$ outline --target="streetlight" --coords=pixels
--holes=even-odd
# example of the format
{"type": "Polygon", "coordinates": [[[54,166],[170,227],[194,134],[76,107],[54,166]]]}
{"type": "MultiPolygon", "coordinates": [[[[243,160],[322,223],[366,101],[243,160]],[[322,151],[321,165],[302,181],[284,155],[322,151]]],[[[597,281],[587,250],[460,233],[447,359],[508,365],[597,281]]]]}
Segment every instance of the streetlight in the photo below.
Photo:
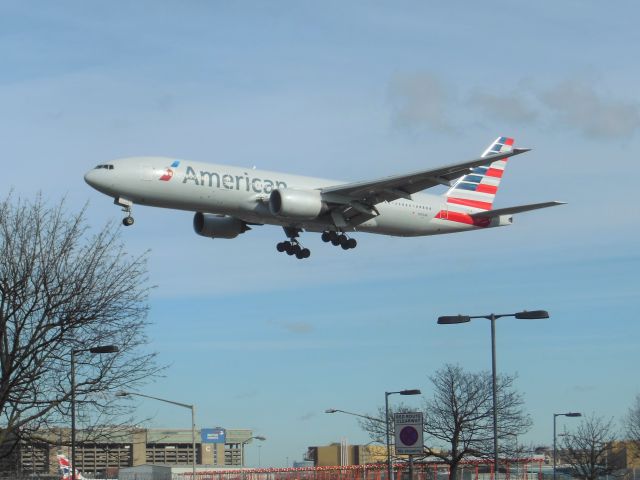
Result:
{"type": "Polygon", "coordinates": [[[523,311],[511,314],[494,314],[474,316],[456,315],[458,316],[442,316],[438,318],[437,324],[451,324],[466,323],[473,319],[479,318],[491,320],[491,334],[492,364],[493,421],[494,459],[494,478],[498,479],[498,468],[499,464],[497,422],[497,386],[496,363],[495,332],[495,320],[504,317],[513,317],[524,320],[545,319],[549,318],[548,312],[544,310],[537,310],[533,311],[523,311]]]}
{"type": "Polygon", "coordinates": [[[568,412],[566,413],[554,413],[553,416],[553,480],[556,480],[556,420],[558,416],[573,417],[581,417],[583,414],[576,412],[568,412]]]}
{"type": "Polygon", "coordinates": [[[76,424],[75,405],[76,401],[75,396],[76,385],[75,376],[75,358],[77,354],[88,352],[92,354],[115,353],[119,351],[119,347],[115,345],[104,345],[81,349],[71,349],[71,418],[72,422],[71,429],[71,462],[72,478],[75,480],[76,476],[75,472],[76,468],[75,458],[76,446],[75,438],[76,436],[76,424]]]}
{"type": "Polygon", "coordinates": [[[119,397],[137,396],[151,399],[166,403],[172,404],[178,406],[189,409],[191,410],[192,428],[192,448],[193,452],[192,463],[192,471],[193,477],[195,480],[196,470],[196,437],[195,430],[196,432],[195,417],[195,405],[191,404],[186,404],[170,400],[152,396],[134,392],[121,391],[115,395],[119,397]]]}
{"type": "Polygon", "coordinates": [[[256,436],[252,436],[241,442],[241,466],[244,467],[245,465],[245,444],[249,442],[253,439],[264,441],[266,440],[266,437],[258,435],[256,436]]]}
{"type": "Polygon", "coordinates": [[[343,413],[349,415],[355,416],[366,419],[372,421],[382,423],[384,423],[384,421],[380,419],[368,416],[339,409],[335,409],[331,408],[332,409],[326,409],[324,413],[330,414],[337,413],[343,413]]]}
{"type": "Polygon", "coordinates": [[[391,460],[391,445],[390,441],[389,420],[389,406],[388,397],[393,394],[408,395],[418,395],[422,392],[418,389],[405,389],[405,390],[389,392],[385,392],[385,419],[386,429],[387,463],[387,470],[388,475],[387,480],[393,480],[393,470],[391,460]]]}

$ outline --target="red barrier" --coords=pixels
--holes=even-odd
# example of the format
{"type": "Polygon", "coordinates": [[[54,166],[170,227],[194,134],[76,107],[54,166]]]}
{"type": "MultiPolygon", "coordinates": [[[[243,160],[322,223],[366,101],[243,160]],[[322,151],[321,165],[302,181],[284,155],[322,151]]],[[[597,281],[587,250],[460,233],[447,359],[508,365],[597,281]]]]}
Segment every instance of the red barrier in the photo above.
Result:
{"type": "MultiPolygon", "coordinates": [[[[374,464],[339,466],[290,468],[268,468],[200,471],[196,473],[195,480],[382,480],[387,480],[386,464],[374,464]]],[[[408,479],[409,467],[407,463],[394,463],[394,480],[448,480],[449,469],[447,464],[440,462],[416,462],[414,464],[414,474],[413,479],[408,479]]],[[[535,458],[528,458],[508,461],[504,462],[506,480],[542,480],[542,460],[535,458]],[[538,468],[536,473],[530,473],[530,467],[535,467],[536,463],[538,468]],[[512,465],[516,465],[516,474],[512,475],[512,465]]],[[[468,460],[460,463],[460,468],[473,467],[473,480],[488,479],[494,480],[494,472],[493,463],[489,460],[468,460]]],[[[191,472],[179,474],[173,474],[173,480],[194,480],[191,472]]]]}

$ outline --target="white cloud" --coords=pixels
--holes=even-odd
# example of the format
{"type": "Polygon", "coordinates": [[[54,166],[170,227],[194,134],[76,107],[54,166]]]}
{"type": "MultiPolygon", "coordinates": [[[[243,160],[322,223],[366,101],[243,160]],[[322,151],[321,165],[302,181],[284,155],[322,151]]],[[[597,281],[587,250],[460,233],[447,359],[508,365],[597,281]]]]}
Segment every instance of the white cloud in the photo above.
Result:
{"type": "Polygon", "coordinates": [[[640,128],[640,108],[637,102],[609,97],[600,93],[594,85],[584,80],[566,80],[538,93],[538,98],[550,111],[556,114],[560,123],[566,126],[577,130],[585,136],[608,139],[631,136],[640,128]]]}
{"type": "Polygon", "coordinates": [[[536,120],[538,114],[534,108],[530,106],[526,99],[520,93],[514,93],[503,95],[494,94],[484,91],[476,90],[470,96],[469,103],[472,107],[476,107],[485,115],[489,116],[509,122],[524,124],[530,123],[536,120]]]}
{"type": "Polygon", "coordinates": [[[437,76],[430,73],[423,72],[395,76],[391,81],[389,88],[389,96],[393,111],[392,119],[395,126],[405,129],[418,130],[426,128],[438,131],[452,131],[453,127],[448,118],[447,114],[452,95],[448,86],[443,83],[437,76]]]}

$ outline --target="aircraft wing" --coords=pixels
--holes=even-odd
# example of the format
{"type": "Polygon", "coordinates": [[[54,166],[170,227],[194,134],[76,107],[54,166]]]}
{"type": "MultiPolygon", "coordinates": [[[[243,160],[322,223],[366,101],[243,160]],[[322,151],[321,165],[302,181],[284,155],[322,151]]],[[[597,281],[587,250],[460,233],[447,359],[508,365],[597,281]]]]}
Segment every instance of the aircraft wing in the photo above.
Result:
{"type": "Polygon", "coordinates": [[[350,224],[360,224],[379,214],[375,205],[385,201],[392,201],[400,198],[411,199],[411,194],[439,185],[451,186],[451,181],[456,179],[470,172],[473,168],[484,165],[529,151],[531,149],[515,148],[508,152],[494,154],[459,163],[448,165],[442,167],[400,175],[392,176],[376,180],[351,183],[322,188],[320,192],[324,201],[333,205],[330,211],[334,224],[339,227],[344,227],[350,224]]]}
{"type": "Polygon", "coordinates": [[[384,201],[390,201],[402,198],[410,199],[411,194],[439,185],[451,186],[450,182],[468,173],[475,167],[487,164],[529,151],[531,149],[515,148],[511,151],[482,157],[472,160],[427,170],[418,171],[401,175],[392,176],[376,180],[351,183],[328,187],[321,189],[322,196],[326,201],[338,203],[347,203],[354,201],[371,207],[384,201]]]}

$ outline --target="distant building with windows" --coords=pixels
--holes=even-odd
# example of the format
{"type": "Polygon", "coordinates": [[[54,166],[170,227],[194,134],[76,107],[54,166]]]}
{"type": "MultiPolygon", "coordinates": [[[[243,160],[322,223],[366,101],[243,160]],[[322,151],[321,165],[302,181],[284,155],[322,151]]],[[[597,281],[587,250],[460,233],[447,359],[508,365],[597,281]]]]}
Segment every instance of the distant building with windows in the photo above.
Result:
{"type": "Polygon", "coordinates": [[[363,465],[374,463],[382,463],[386,461],[387,455],[387,450],[385,446],[375,445],[349,445],[345,443],[334,443],[324,446],[316,446],[308,447],[304,460],[308,462],[312,462],[314,467],[331,466],[363,465]]]}
{"type": "MultiPolygon", "coordinates": [[[[134,428],[114,430],[110,433],[102,433],[99,438],[89,438],[81,429],[76,432],[76,467],[83,473],[94,475],[113,475],[120,468],[147,465],[188,466],[193,462],[192,431],[181,429],[145,429],[134,428]]],[[[17,472],[24,474],[56,474],[58,470],[57,454],[62,453],[71,459],[70,428],[60,428],[41,433],[44,442],[28,444],[21,443],[13,449],[12,453],[0,460],[0,473],[17,472]]],[[[196,430],[196,446],[195,453],[197,465],[214,467],[239,467],[243,465],[244,446],[252,441],[253,433],[250,429],[225,429],[225,443],[202,443],[200,430],[196,430]]]]}

